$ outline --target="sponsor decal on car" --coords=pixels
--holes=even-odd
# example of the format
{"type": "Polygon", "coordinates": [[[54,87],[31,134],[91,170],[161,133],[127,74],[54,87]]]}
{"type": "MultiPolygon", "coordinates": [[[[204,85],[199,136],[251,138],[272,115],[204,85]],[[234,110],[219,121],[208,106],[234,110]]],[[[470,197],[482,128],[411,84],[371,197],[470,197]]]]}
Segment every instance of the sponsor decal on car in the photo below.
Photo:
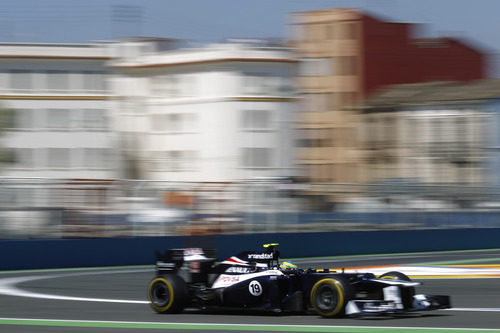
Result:
{"type": "Polygon", "coordinates": [[[242,275],[231,275],[221,274],[215,281],[212,286],[212,288],[216,288],[227,287],[236,283],[244,281],[251,280],[261,277],[267,277],[283,275],[282,271],[276,270],[269,270],[267,271],[254,273],[250,273],[242,275]]]}
{"type": "Polygon", "coordinates": [[[273,259],[274,257],[273,253],[261,253],[259,254],[248,254],[248,258],[251,259],[273,259]]]}
{"type": "Polygon", "coordinates": [[[203,249],[197,248],[186,248],[188,249],[184,249],[184,255],[202,255],[204,254],[202,250],[203,249]]]}
{"type": "Polygon", "coordinates": [[[250,273],[251,271],[251,267],[237,266],[232,266],[234,267],[230,267],[224,271],[227,273],[250,273]]]}

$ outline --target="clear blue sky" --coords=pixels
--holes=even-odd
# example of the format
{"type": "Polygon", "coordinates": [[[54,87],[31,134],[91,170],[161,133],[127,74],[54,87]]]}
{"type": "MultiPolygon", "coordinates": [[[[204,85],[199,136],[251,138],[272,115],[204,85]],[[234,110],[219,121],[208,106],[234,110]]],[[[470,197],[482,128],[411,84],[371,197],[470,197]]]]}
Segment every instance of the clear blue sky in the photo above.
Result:
{"type": "Polygon", "coordinates": [[[290,13],[298,11],[343,7],[360,8],[394,21],[421,23],[427,24],[425,31],[427,36],[432,37],[447,35],[464,37],[489,52],[500,52],[500,1],[495,0],[297,0],[99,0],[0,0],[0,42],[85,42],[111,39],[128,35],[178,38],[201,42],[220,41],[228,37],[286,37],[290,13]],[[129,7],[140,8],[140,15],[133,11],[127,12],[129,7]],[[132,17],[128,22],[121,22],[126,15],[132,17]]]}

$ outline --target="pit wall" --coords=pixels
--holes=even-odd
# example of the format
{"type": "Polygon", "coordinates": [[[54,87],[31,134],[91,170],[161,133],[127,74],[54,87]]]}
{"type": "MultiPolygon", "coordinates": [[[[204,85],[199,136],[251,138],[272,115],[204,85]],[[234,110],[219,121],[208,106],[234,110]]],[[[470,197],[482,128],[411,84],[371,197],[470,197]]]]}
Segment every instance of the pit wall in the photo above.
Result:
{"type": "Polygon", "coordinates": [[[183,236],[161,237],[121,238],[69,239],[58,239],[0,240],[0,270],[109,266],[142,265],[155,264],[155,251],[163,251],[170,248],[191,247],[202,247],[217,248],[218,259],[223,259],[244,250],[260,250],[263,243],[280,243],[279,250],[283,258],[291,258],[344,255],[392,253],[500,248],[500,228],[479,228],[467,229],[396,230],[392,231],[366,231],[311,233],[242,234],[234,235],[183,236]]]}

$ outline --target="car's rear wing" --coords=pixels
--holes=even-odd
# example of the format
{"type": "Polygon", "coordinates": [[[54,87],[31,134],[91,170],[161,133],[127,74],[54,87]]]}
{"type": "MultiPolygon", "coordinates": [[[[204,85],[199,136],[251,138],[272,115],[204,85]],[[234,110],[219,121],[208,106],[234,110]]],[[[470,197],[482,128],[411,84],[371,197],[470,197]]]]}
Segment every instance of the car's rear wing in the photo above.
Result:
{"type": "Polygon", "coordinates": [[[192,266],[200,266],[204,263],[211,264],[216,261],[216,253],[215,249],[189,248],[183,248],[179,249],[171,249],[167,250],[163,253],[156,251],[156,266],[159,273],[176,273],[185,263],[189,263],[192,266]]]}

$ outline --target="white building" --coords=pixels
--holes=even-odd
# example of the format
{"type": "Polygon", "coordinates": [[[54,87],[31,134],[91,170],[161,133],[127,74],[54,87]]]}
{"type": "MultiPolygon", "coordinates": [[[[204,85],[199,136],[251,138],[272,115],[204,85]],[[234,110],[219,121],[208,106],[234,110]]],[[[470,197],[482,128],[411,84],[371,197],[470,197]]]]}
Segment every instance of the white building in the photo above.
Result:
{"type": "Polygon", "coordinates": [[[494,174],[487,168],[492,162],[489,155],[493,150],[496,140],[493,134],[497,132],[493,101],[495,101],[500,91],[500,82],[493,80],[481,80],[471,83],[439,82],[393,85],[381,90],[369,100],[364,108],[364,127],[361,132],[366,155],[365,173],[369,182],[382,182],[393,179],[414,179],[421,183],[432,184],[454,184],[480,186],[494,183],[494,174]]]}
{"type": "Polygon", "coordinates": [[[2,165],[0,176],[8,177],[34,177],[107,179],[116,177],[116,168],[113,162],[113,137],[109,127],[109,97],[106,81],[108,70],[106,63],[110,58],[108,54],[109,48],[104,44],[64,44],[0,43],[0,107],[14,110],[14,118],[12,123],[0,139],[2,149],[10,149],[14,157],[14,163],[2,165]]]}
{"type": "Polygon", "coordinates": [[[226,182],[266,177],[279,177],[292,176],[294,172],[292,149],[293,145],[292,124],[296,100],[292,87],[297,62],[286,49],[261,45],[238,43],[217,44],[195,49],[179,49],[166,52],[157,51],[147,45],[155,41],[134,40],[115,46],[134,56],[125,56],[122,51],[112,63],[114,74],[112,89],[114,97],[113,111],[117,120],[116,128],[123,144],[121,148],[129,157],[128,165],[136,161],[135,169],[141,178],[158,180],[226,182]]]}

